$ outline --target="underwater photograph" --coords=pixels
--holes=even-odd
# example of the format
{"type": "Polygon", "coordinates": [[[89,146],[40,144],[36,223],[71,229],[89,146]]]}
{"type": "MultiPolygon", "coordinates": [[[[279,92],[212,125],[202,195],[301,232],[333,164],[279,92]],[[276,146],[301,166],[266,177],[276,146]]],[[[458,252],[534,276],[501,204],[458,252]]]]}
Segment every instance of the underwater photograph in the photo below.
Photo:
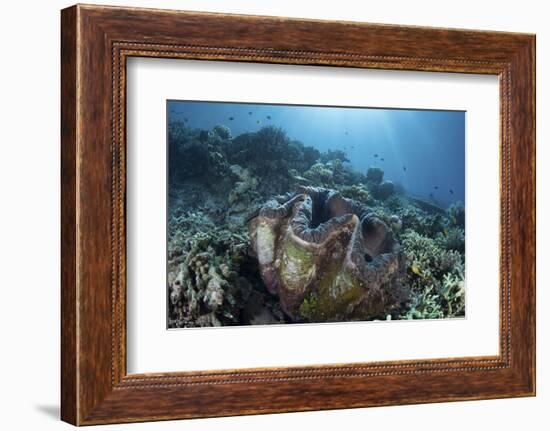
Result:
{"type": "Polygon", "coordinates": [[[167,105],[167,329],[182,328],[303,323],[465,318],[465,111],[455,111],[168,100],[167,105]]]}

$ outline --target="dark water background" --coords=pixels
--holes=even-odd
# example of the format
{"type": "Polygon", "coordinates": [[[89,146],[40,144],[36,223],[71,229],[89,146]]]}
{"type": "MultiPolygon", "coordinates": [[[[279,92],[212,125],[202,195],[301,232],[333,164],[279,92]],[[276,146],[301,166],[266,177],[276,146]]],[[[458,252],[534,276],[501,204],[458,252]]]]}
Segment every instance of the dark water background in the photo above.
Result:
{"type": "Polygon", "coordinates": [[[168,101],[168,121],[181,120],[189,127],[210,130],[220,123],[230,128],[233,137],[245,132],[255,132],[268,125],[280,127],[286,132],[289,138],[301,141],[305,145],[315,147],[320,151],[341,150],[345,152],[353,169],[365,173],[370,166],[380,167],[385,171],[384,179],[392,181],[403,186],[408,194],[428,200],[445,208],[457,201],[465,202],[465,111],[452,111],[334,107],[185,101],[168,101]]]}

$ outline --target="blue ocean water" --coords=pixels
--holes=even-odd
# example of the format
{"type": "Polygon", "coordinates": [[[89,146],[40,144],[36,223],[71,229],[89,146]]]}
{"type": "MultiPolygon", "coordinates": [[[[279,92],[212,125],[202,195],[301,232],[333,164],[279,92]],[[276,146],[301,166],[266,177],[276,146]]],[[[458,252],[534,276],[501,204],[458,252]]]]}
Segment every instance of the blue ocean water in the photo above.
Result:
{"type": "Polygon", "coordinates": [[[167,103],[168,121],[182,120],[188,127],[209,130],[220,124],[229,127],[233,136],[248,132],[253,132],[269,125],[282,128],[291,139],[299,140],[305,145],[315,147],[320,151],[341,150],[345,152],[353,169],[365,174],[370,165],[384,169],[384,179],[402,185],[407,194],[422,198],[445,208],[458,201],[465,202],[465,111],[454,111],[312,106],[187,101],[171,101],[167,103]]]}

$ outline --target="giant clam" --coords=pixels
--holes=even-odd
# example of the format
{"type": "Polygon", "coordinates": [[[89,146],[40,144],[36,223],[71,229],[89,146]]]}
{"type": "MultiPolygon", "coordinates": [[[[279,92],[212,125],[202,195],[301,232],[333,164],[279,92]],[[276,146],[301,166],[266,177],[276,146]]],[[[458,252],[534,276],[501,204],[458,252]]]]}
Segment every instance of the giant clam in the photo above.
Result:
{"type": "Polygon", "coordinates": [[[405,290],[401,282],[404,272],[404,257],[391,229],[370,209],[329,189],[309,187],[300,187],[297,192],[276,197],[268,201],[249,221],[252,245],[258,260],[261,276],[266,287],[272,293],[278,295],[282,309],[294,321],[315,321],[366,320],[383,317],[405,298],[405,290]]]}

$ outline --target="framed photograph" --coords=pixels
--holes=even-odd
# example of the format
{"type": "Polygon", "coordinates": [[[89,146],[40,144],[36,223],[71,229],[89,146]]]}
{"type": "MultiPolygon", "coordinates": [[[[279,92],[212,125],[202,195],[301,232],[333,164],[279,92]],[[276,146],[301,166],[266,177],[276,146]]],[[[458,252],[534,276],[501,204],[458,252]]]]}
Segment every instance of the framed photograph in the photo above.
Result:
{"type": "Polygon", "coordinates": [[[535,395],[535,35],[81,5],[62,10],[62,385],[61,416],[68,423],[82,425],[528,396],[535,395]]]}

